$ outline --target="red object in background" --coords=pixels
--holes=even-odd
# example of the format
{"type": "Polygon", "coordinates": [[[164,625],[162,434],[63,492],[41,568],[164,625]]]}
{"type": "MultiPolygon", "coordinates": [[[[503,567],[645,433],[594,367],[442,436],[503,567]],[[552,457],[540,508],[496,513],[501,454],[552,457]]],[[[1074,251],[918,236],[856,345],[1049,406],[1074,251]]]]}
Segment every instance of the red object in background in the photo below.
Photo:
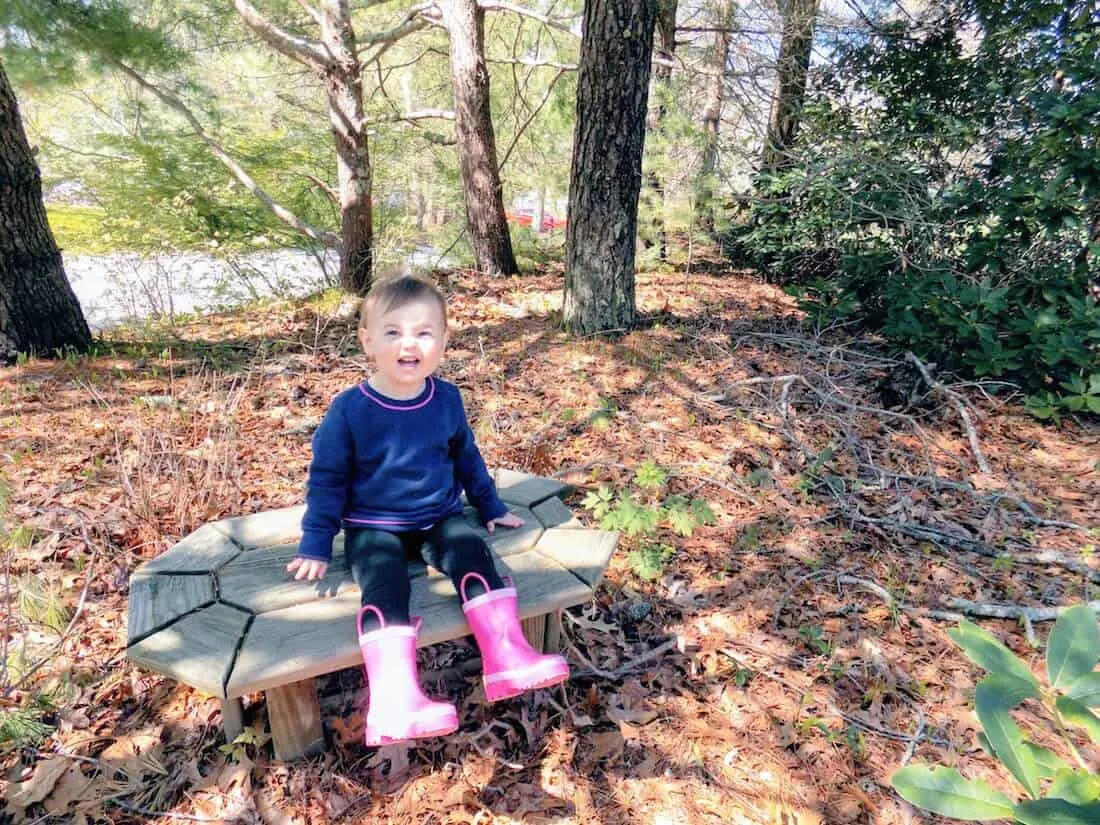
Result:
{"type": "MultiPolygon", "coordinates": [[[[506,211],[506,219],[510,222],[522,226],[531,227],[533,224],[533,211],[528,209],[514,211],[506,211]]],[[[549,214],[544,214],[542,220],[542,231],[545,232],[563,228],[565,227],[566,221],[549,214]]]]}

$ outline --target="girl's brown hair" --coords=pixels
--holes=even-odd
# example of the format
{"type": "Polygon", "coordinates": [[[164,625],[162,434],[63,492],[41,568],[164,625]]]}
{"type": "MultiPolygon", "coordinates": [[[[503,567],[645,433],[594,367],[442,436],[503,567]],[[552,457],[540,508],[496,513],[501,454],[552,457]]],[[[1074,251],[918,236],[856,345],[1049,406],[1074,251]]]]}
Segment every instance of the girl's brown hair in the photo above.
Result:
{"type": "Polygon", "coordinates": [[[369,316],[377,309],[383,314],[413,303],[423,301],[433,301],[439,306],[445,329],[447,320],[446,299],[436,286],[426,279],[411,275],[402,275],[397,277],[383,279],[375,282],[364,299],[360,310],[359,327],[366,328],[369,316]]]}

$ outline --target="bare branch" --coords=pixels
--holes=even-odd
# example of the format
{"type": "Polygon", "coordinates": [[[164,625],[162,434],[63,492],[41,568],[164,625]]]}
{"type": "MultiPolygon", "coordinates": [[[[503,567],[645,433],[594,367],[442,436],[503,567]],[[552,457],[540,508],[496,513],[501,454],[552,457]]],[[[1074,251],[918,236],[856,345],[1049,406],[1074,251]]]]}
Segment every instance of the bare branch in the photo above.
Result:
{"type": "Polygon", "coordinates": [[[580,32],[579,25],[576,30],[557,19],[502,0],[483,0],[477,5],[484,10],[495,11],[508,11],[518,15],[536,20],[547,26],[580,38],[580,32]]]}
{"type": "Polygon", "coordinates": [[[107,57],[118,69],[182,116],[219,161],[230,171],[235,178],[281,220],[307,237],[328,247],[339,248],[341,244],[340,236],[334,233],[317,229],[274,200],[218,142],[208,135],[200,122],[178,96],[153,84],[129,66],[115,59],[107,57]]]}
{"type": "Polygon", "coordinates": [[[362,121],[363,125],[432,119],[455,120],[456,115],[453,110],[431,109],[423,109],[404,113],[396,113],[392,115],[366,118],[362,121]]]}
{"type": "Polygon", "coordinates": [[[381,44],[390,45],[408,35],[426,28],[435,22],[429,15],[427,7],[418,7],[410,12],[406,19],[401,23],[393,28],[386,31],[360,36],[359,41],[362,47],[361,52],[367,48],[381,44]]]}
{"type": "Polygon", "coordinates": [[[498,169],[503,169],[519,140],[528,127],[550,98],[554,87],[557,81],[565,74],[566,70],[560,68],[556,75],[547,86],[545,93],[540,101],[527,118],[517,129],[510,144],[504,154],[498,166],[498,169]]]}
{"type": "Polygon", "coordinates": [[[268,20],[247,0],[233,0],[234,6],[245,24],[251,29],[265,42],[278,52],[319,72],[324,70],[333,63],[331,55],[320,42],[285,31],[268,20]]]}
{"type": "Polygon", "coordinates": [[[304,0],[297,0],[298,4],[310,17],[318,26],[322,25],[322,18],[319,12],[304,0]]]}
{"type": "Polygon", "coordinates": [[[925,381],[933,392],[943,395],[951,402],[958,412],[961,419],[977,464],[980,471],[985,474],[990,474],[991,470],[982,450],[968,410],[966,400],[958,393],[932,378],[926,365],[912,352],[906,352],[905,358],[916,366],[925,381]]]}
{"type": "Polygon", "coordinates": [[[579,68],[578,64],[544,60],[538,60],[530,58],[513,58],[509,59],[499,58],[487,58],[487,62],[491,63],[511,65],[522,65],[532,67],[545,67],[552,68],[564,71],[575,71],[579,68]]]}

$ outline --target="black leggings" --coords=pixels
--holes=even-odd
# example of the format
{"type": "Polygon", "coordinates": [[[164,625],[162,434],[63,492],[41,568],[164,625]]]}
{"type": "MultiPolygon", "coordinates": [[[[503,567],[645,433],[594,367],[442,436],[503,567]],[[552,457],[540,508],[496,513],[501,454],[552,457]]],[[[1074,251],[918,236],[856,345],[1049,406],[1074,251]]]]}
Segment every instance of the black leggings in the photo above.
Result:
{"type": "MultiPolygon", "coordinates": [[[[450,577],[457,591],[463,577],[468,573],[481,574],[491,591],[505,586],[496,570],[487,544],[461,514],[447,518],[425,531],[419,530],[394,533],[372,528],[346,527],[345,532],[345,557],[347,565],[362,593],[361,605],[375,605],[381,612],[387,625],[408,625],[410,621],[410,584],[408,574],[408,561],[420,559],[422,548],[424,561],[450,577]]],[[[379,625],[373,613],[368,611],[364,617],[364,630],[376,629],[379,625]]],[[[484,592],[479,582],[467,587],[467,596],[472,598],[484,592]]]]}

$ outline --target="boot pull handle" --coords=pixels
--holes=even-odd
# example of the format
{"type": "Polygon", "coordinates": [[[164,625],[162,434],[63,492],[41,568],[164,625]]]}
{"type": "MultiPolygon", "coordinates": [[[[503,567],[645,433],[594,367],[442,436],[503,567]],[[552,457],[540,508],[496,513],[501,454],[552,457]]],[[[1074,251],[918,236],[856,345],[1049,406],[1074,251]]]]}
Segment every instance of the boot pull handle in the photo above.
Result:
{"type": "Polygon", "coordinates": [[[469,600],[466,594],[467,583],[472,577],[480,580],[482,586],[487,593],[490,589],[487,582],[483,576],[475,572],[471,572],[464,575],[460,582],[459,591],[463,604],[469,600]]]}
{"type": "Polygon", "coordinates": [[[363,629],[362,624],[364,614],[368,611],[373,611],[379,621],[380,629],[386,626],[384,617],[380,609],[373,605],[364,605],[357,614],[357,630],[359,635],[363,636],[363,629]]]}
{"type": "MultiPolygon", "coordinates": [[[[476,572],[471,572],[464,575],[460,582],[459,589],[462,603],[469,601],[466,592],[467,581],[472,577],[479,579],[486,593],[492,592],[485,578],[476,572]]],[[[505,575],[501,579],[507,587],[514,587],[514,581],[511,576],[505,575]]]]}

